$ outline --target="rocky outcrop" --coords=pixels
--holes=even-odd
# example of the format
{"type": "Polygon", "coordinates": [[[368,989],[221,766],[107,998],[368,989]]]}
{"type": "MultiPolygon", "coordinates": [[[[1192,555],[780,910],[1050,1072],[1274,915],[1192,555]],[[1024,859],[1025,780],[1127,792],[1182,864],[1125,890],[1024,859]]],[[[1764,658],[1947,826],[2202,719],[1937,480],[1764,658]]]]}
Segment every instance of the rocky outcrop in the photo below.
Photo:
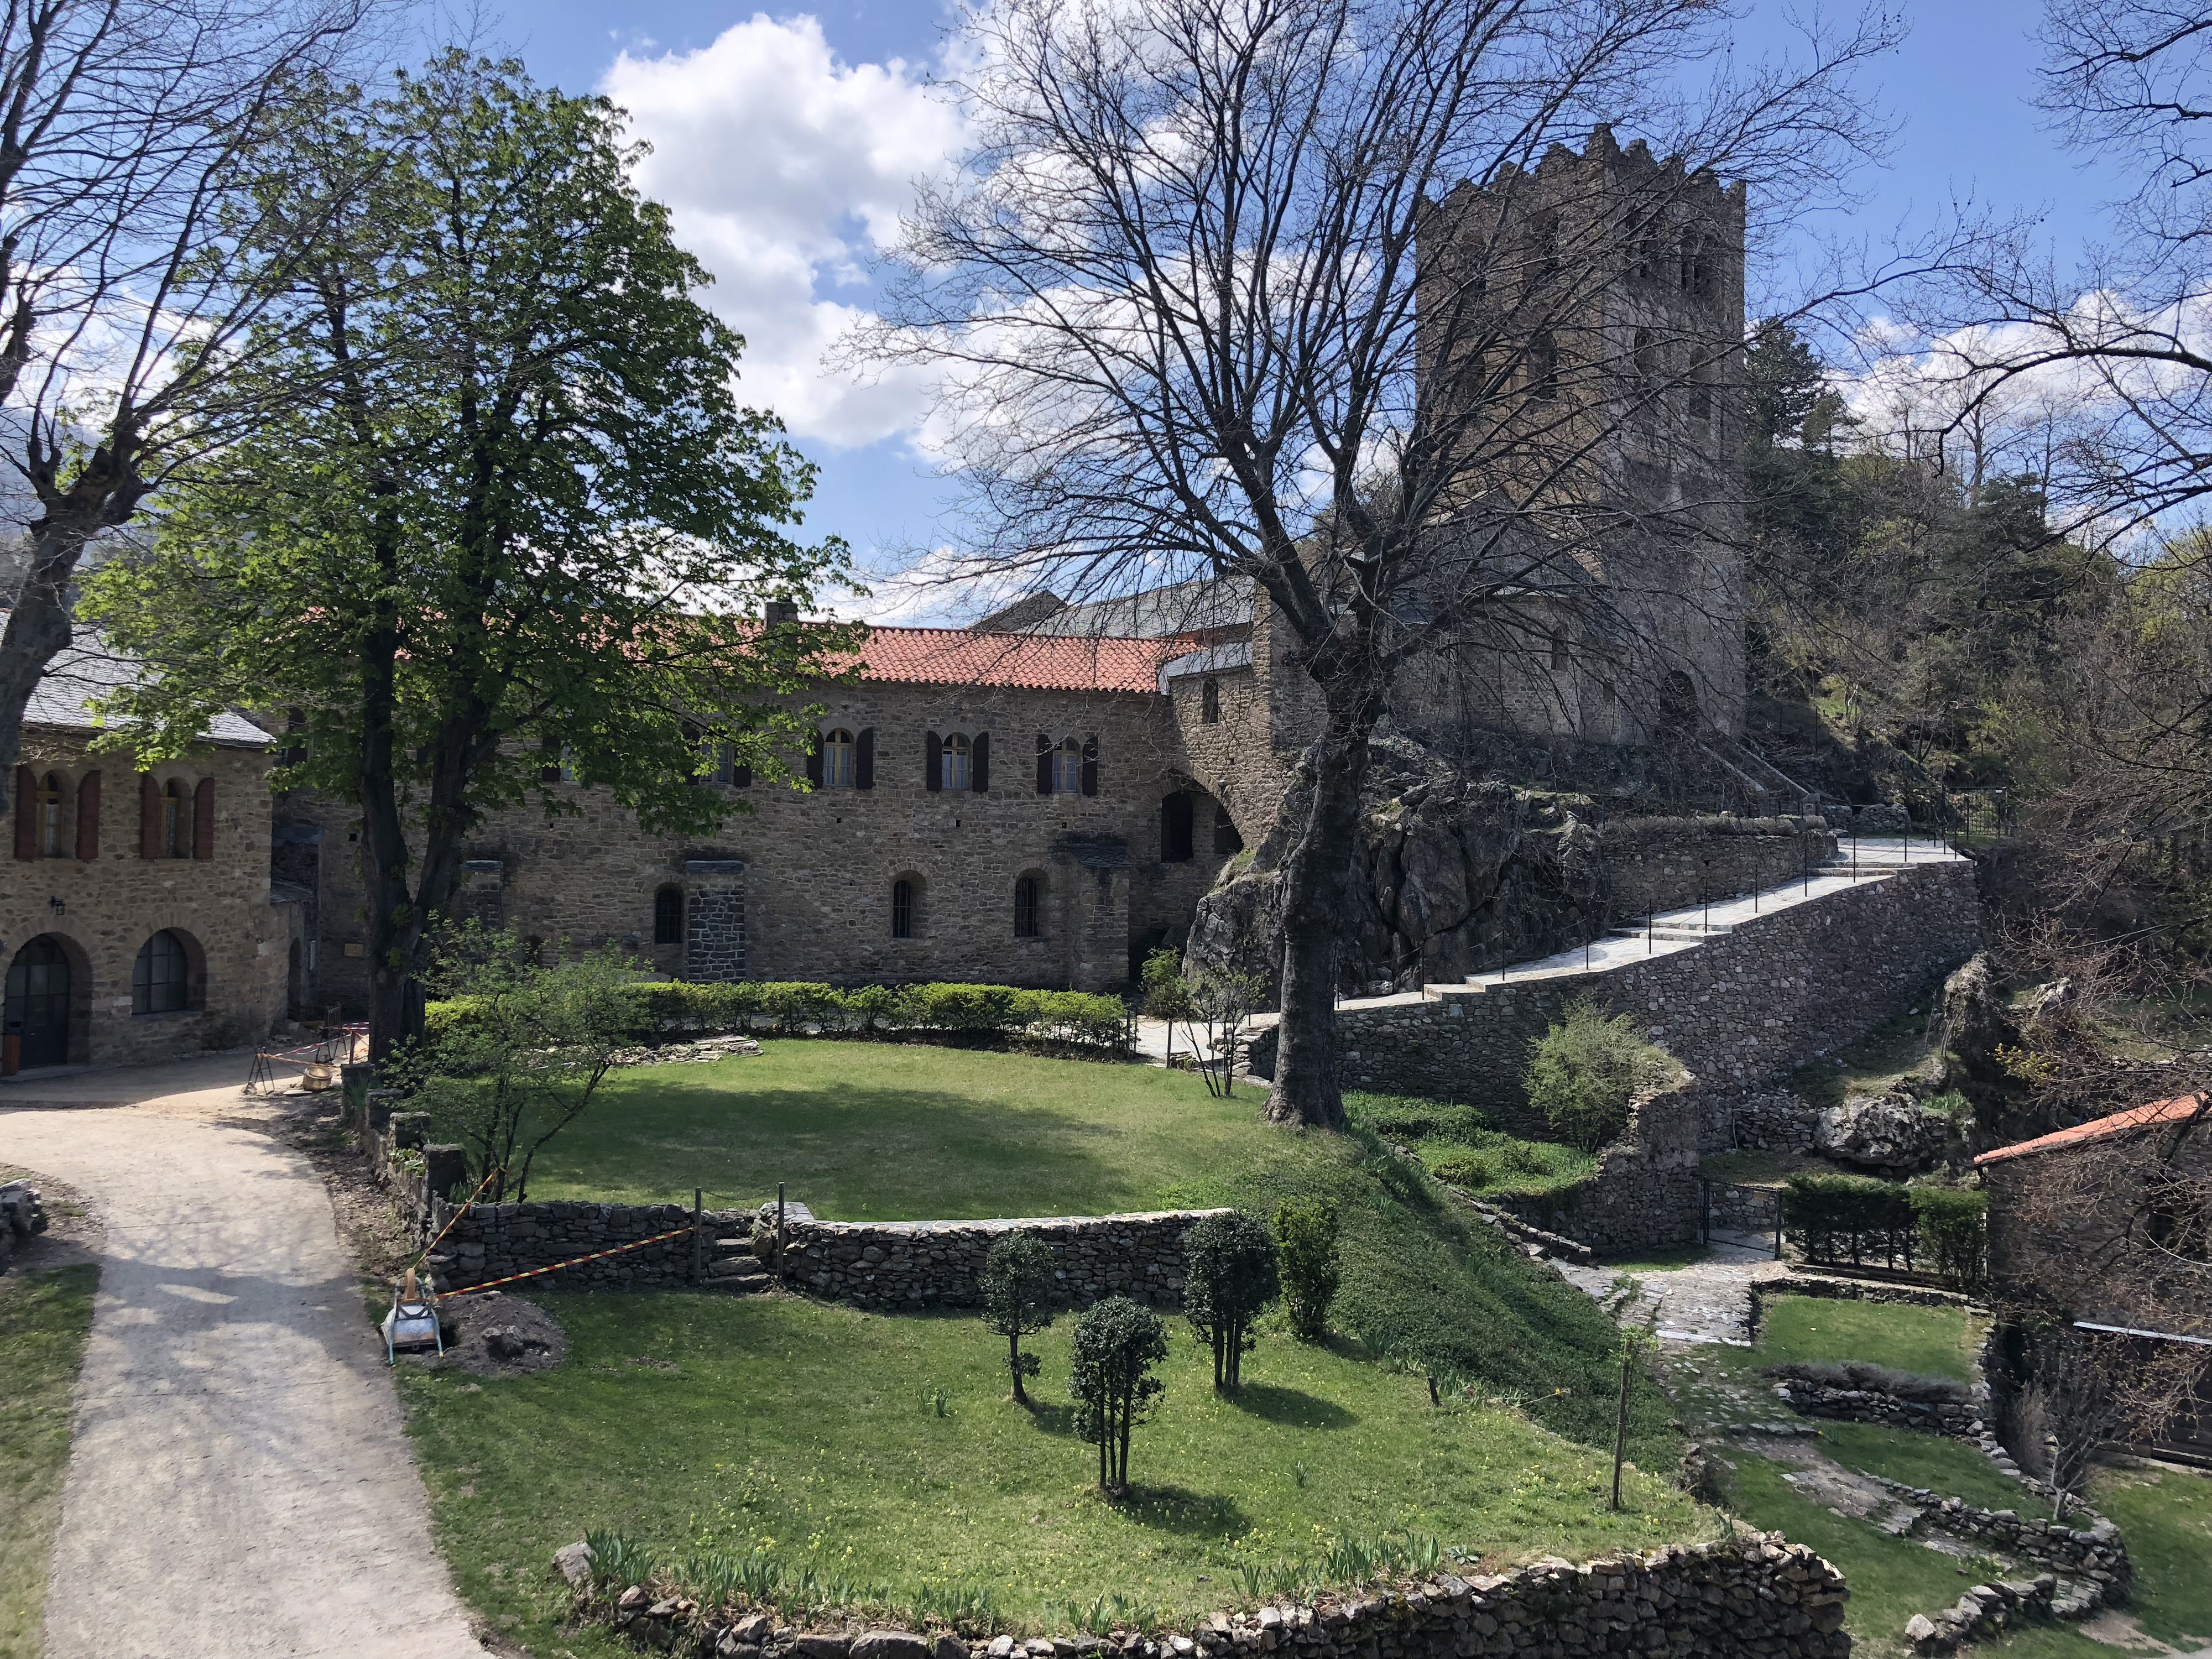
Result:
{"type": "Polygon", "coordinates": [[[1814,1149],[1838,1162],[1886,1175],[1920,1172],[1942,1161],[1957,1133],[1954,1120],[1900,1091],[1875,1097],[1853,1097],[1842,1105],[1820,1110],[1814,1119],[1814,1149]]]}
{"type": "Polygon", "coordinates": [[[1987,1090],[2009,1089],[2012,1081],[1997,1056],[1998,1048],[2020,1046],[2020,1029],[2003,1004],[1987,953],[1978,953],[1950,975],[1943,986],[1940,1006],[1943,1047],[1948,1057],[1948,1080],[1955,1086],[1987,1090]]]}
{"type": "Polygon", "coordinates": [[[47,1229],[47,1221],[38,1190],[27,1182],[19,1181],[0,1185],[0,1271],[4,1269],[19,1247],[47,1229]]]}

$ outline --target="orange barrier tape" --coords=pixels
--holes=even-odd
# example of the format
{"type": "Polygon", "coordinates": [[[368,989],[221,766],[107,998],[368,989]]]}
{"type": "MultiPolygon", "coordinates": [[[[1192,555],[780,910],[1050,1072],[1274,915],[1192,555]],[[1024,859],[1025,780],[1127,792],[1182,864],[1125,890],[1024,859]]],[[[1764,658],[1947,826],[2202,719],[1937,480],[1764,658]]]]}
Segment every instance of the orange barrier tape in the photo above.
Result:
{"type": "Polygon", "coordinates": [[[410,1267],[419,1267],[473,1204],[500,1170],[495,1168],[489,1171],[476,1190],[411,1262],[410,1267]]]}
{"type": "Polygon", "coordinates": [[[458,1297],[507,1284],[548,1273],[690,1234],[697,1230],[687,1225],[669,1232],[562,1262],[442,1293],[441,1299],[458,1297]]]}

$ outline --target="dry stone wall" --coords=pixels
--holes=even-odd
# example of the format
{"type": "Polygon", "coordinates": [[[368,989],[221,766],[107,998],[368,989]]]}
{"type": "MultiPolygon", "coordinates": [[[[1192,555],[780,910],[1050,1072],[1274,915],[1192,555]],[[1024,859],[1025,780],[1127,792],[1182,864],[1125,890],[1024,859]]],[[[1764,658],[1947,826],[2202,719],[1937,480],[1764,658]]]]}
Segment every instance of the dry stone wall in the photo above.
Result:
{"type": "Polygon", "coordinates": [[[1979,1443],[1985,1429],[1978,1407],[1962,1401],[1911,1401],[1877,1389],[1842,1389],[1792,1378],[1775,1384],[1774,1394],[1801,1415],[1930,1432],[1979,1443]]]}
{"type": "Polygon", "coordinates": [[[1112,1653],[1124,1659],[1219,1659],[1267,1654],[1314,1659],[1585,1659],[1626,1652],[1693,1659],[1847,1659],[1851,1643],[1841,1629],[1848,1593],[1842,1573],[1811,1551],[1775,1534],[1744,1534],[1714,1542],[1607,1558],[1578,1565],[1549,1558],[1504,1575],[1463,1577],[1443,1572],[1420,1584],[1217,1615],[1188,1632],[969,1641],[859,1626],[799,1630],[761,1613],[728,1620],[679,1597],[656,1600],[635,1586],[597,1609],[649,1650],[736,1659],[1080,1659],[1112,1653]]]}
{"type": "MultiPolygon", "coordinates": [[[[1050,1248],[1065,1305],[1080,1308],[1109,1295],[1123,1295],[1160,1308],[1182,1306],[1187,1233],[1197,1221],[1218,1211],[1195,1210],[1092,1217],[892,1223],[836,1223],[811,1218],[787,1229],[786,1282],[812,1294],[871,1309],[981,1306],[980,1277],[988,1250],[1000,1237],[1017,1230],[1029,1231],[1050,1248]]],[[[762,1211],[758,1225],[773,1238],[773,1205],[762,1211]]]]}

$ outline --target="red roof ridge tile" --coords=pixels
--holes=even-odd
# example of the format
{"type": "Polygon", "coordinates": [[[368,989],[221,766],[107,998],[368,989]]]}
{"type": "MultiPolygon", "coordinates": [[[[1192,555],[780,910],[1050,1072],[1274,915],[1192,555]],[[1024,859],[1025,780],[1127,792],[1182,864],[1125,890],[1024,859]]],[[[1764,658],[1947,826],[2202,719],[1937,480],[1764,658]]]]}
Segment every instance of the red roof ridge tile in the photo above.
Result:
{"type": "Polygon", "coordinates": [[[2205,1097],[2196,1094],[2154,1102],[1980,1154],[1973,1160],[1978,1167],[2065,1146],[2078,1144],[2162,1123],[2179,1121],[2196,1115],[2204,1107],[2205,1097]]]}

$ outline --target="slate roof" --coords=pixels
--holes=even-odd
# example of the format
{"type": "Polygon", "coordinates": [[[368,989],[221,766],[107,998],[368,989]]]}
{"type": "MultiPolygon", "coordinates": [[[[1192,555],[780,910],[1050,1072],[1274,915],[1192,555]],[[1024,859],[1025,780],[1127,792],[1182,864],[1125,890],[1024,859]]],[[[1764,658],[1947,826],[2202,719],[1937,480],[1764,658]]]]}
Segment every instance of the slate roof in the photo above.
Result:
{"type": "MultiPolygon", "coordinates": [[[[74,642],[51,660],[32,694],[24,717],[25,726],[87,732],[102,730],[105,724],[88,706],[92,701],[141,678],[144,665],[137,659],[108,649],[96,630],[78,625],[74,642]]],[[[226,710],[216,716],[201,737],[216,745],[262,748],[270,742],[268,734],[240,715],[226,710]]],[[[8,613],[0,609],[0,625],[3,625],[8,613]]]]}
{"type": "Polygon", "coordinates": [[[1157,692],[1159,669],[1182,649],[1171,640],[975,632],[969,629],[872,627],[860,652],[864,681],[1090,692],[1157,692]]]}
{"type": "Polygon", "coordinates": [[[2203,1097],[2191,1096],[2155,1102],[1984,1153],[1974,1159],[1978,1167],[2027,1155],[2098,1139],[2164,1123],[2183,1122],[2197,1115],[2204,1105],[2203,1097]]]}

